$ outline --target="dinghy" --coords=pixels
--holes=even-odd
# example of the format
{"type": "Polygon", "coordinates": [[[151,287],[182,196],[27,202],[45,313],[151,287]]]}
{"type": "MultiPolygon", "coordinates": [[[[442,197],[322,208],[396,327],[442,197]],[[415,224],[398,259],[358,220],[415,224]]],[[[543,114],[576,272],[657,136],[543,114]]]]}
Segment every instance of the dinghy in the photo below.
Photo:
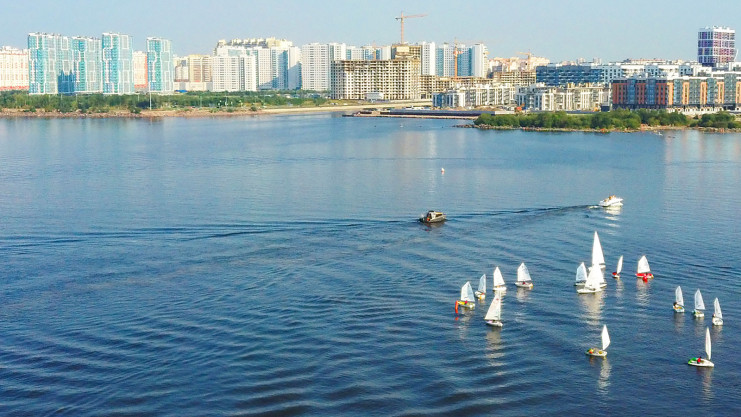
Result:
{"type": "Polygon", "coordinates": [[[586,282],[583,287],[577,289],[577,293],[582,294],[595,293],[603,290],[604,286],[602,284],[604,281],[604,277],[601,268],[597,265],[593,265],[590,269],[587,278],[586,282]]]}
{"type": "Polygon", "coordinates": [[[499,267],[495,267],[493,274],[493,291],[502,293],[502,294],[506,293],[506,288],[501,271],[500,271],[499,267]]]}
{"type": "Polygon", "coordinates": [[[484,300],[486,295],[486,276],[484,273],[480,278],[478,288],[476,292],[475,291],[475,296],[480,300],[484,300]]]}
{"type": "Polygon", "coordinates": [[[621,255],[618,261],[616,271],[612,273],[613,278],[619,279],[622,270],[623,262],[623,256],[621,255]]]}
{"type": "Polygon", "coordinates": [[[490,326],[497,327],[502,327],[501,316],[501,299],[497,294],[494,298],[484,318],[486,324],[490,326]]]}
{"type": "Polygon", "coordinates": [[[521,288],[532,289],[533,285],[531,277],[528,269],[524,263],[524,262],[518,267],[517,274],[517,280],[515,283],[516,286],[521,288]]]}
{"type": "Polygon", "coordinates": [[[587,278],[587,270],[585,266],[584,262],[582,262],[577,269],[576,274],[575,282],[574,286],[584,286],[586,282],[587,278]]]}
{"type": "Polygon", "coordinates": [[[594,235],[592,251],[592,265],[597,265],[604,270],[605,267],[605,261],[603,252],[599,238],[597,233],[595,230],[594,235]]]}
{"type": "Polygon", "coordinates": [[[594,348],[590,348],[586,353],[587,355],[592,356],[605,357],[607,354],[606,350],[610,343],[610,339],[606,325],[604,325],[601,336],[602,342],[602,349],[594,348]]]}
{"type": "Polygon", "coordinates": [[[636,276],[645,280],[650,279],[654,277],[650,270],[649,264],[645,255],[643,255],[638,262],[636,276]]]}
{"type": "Polygon", "coordinates": [[[475,309],[475,300],[473,291],[470,282],[466,282],[461,289],[460,300],[456,300],[455,309],[458,313],[458,306],[461,306],[465,308],[471,309],[475,309]]]}
{"type": "Polygon", "coordinates": [[[704,313],[705,307],[704,303],[700,290],[698,289],[695,294],[694,297],[694,304],[695,308],[693,312],[695,318],[702,318],[704,317],[704,313]]]}
{"type": "Polygon", "coordinates": [[[710,361],[711,357],[711,342],[710,337],[709,328],[706,328],[705,349],[707,355],[707,359],[704,359],[698,356],[699,357],[689,359],[688,365],[699,367],[714,367],[714,363],[710,361]]]}
{"type": "Polygon", "coordinates": [[[675,301],[673,305],[674,312],[681,313],[685,312],[683,297],[681,288],[682,287],[678,286],[675,291],[675,301]]]}
{"type": "Polygon", "coordinates": [[[716,297],[714,301],[714,313],[712,317],[712,321],[713,325],[719,326],[723,325],[722,313],[721,310],[718,298],[716,297]]]}

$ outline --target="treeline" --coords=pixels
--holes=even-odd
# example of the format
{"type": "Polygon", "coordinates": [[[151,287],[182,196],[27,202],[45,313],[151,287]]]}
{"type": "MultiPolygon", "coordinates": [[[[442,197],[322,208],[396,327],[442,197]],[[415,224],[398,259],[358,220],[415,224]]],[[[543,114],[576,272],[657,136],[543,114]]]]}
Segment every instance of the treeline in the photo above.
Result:
{"type": "Polygon", "coordinates": [[[255,111],[262,107],[285,106],[318,106],[328,102],[325,97],[315,92],[301,90],[291,91],[251,92],[230,92],[226,93],[206,92],[192,92],[169,95],[150,95],[146,93],[123,95],[86,94],[70,95],[31,95],[26,92],[14,91],[0,93],[0,109],[17,109],[33,112],[40,110],[51,112],[55,111],[62,112],[103,113],[113,110],[126,110],[137,113],[144,109],[170,109],[209,108],[215,111],[233,111],[238,108],[247,108],[255,111]]]}
{"type": "Polygon", "coordinates": [[[735,120],[734,116],[726,112],[707,114],[692,119],[681,113],[658,110],[640,109],[635,111],[626,110],[570,115],[563,112],[553,112],[509,114],[501,115],[482,114],[474,121],[474,125],[517,128],[572,129],[578,130],[589,129],[621,129],[634,130],[639,129],[642,124],[656,127],[661,126],[679,126],[725,128],[741,128],[741,123],[735,120]]]}

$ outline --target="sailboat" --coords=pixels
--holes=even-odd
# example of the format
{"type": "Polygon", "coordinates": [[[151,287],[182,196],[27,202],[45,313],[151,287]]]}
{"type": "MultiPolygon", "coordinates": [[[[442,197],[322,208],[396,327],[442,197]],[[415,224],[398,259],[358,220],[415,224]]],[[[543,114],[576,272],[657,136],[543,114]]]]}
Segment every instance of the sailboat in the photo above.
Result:
{"type": "Polygon", "coordinates": [[[605,261],[603,252],[599,238],[597,233],[595,230],[594,235],[592,251],[592,265],[597,265],[604,270],[605,267],[605,261]]]}
{"type": "Polygon", "coordinates": [[[704,313],[705,307],[704,303],[700,290],[698,289],[695,294],[694,297],[694,304],[695,308],[693,312],[694,316],[697,318],[702,318],[704,317],[704,313]]]}
{"type": "Polygon", "coordinates": [[[493,291],[496,292],[501,292],[502,294],[506,293],[506,288],[501,271],[500,271],[499,267],[494,268],[493,277],[493,291]]]}
{"type": "Polygon", "coordinates": [[[706,328],[705,351],[707,355],[707,359],[703,359],[699,357],[689,359],[688,365],[700,367],[714,367],[714,363],[710,361],[711,357],[711,341],[710,337],[709,328],[706,328]]]}
{"type": "Polygon", "coordinates": [[[532,289],[533,285],[531,277],[528,269],[524,263],[524,262],[518,267],[517,274],[517,280],[515,283],[516,286],[521,288],[532,289]]]}
{"type": "Polygon", "coordinates": [[[603,290],[604,286],[602,284],[604,281],[602,270],[598,265],[593,265],[589,270],[586,282],[583,288],[577,289],[577,293],[582,294],[591,293],[595,293],[603,290]]]}
{"type": "Polygon", "coordinates": [[[645,280],[649,279],[654,278],[653,274],[651,273],[649,264],[645,255],[643,255],[638,262],[636,276],[645,280]]]}
{"type": "Polygon", "coordinates": [[[461,289],[460,300],[457,300],[455,305],[456,313],[458,310],[458,306],[460,306],[471,309],[475,309],[475,300],[473,291],[470,282],[466,282],[461,289]]]}
{"type": "Polygon", "coordinates": [[[486,295],[486,276],[484,273],[480,278],[478,288],[476,292],[475,293],[476,298],[480,300],[484,300],[486,295]]]}
{"type": "Polygon", "coordinates": [[[493,300],[484,318],[486,324],[495,327],[502,327],[501,316],[501,299],[497,294],[493,300]]]}
{"type": "Polygon", "coordinates": [[[607,354],[606,350],[610,343],[610,339],[606,325],[604,325],[602,331],[601,335],[602,343],[602,349],[594,348],[590,348],[586,353],[587,355],[592,356],[605,357],[607,354]]]}
{"type": "Polygon", "coordinates": [[[622,270],[623,262],[623,256],[621,255],[618,261],[616,271],[612,273],[613,278],[619,279],[622,270]]]}
{"type": "Polygon", "coordinates": [[[675,291],[675,301],[673,305],[674,312],[681,313],[685,312],[683,297],[681,288],[682,287],[678,286],[675,291]]]}
{"type": "Polygon", "coordinates": [[[577,269],[576,274],[575,282],[574,286],[584,286],[587,280],[587,270],[585,266],[584,262],[582,262],[577,269]]]}
{"type": "Polygon", "coordinates": [[[712,317],[712,321],[713,325],[721,326],[723,323],[722,314],[718,298],[716,297],[714,301],[714,313],[712,317]]]}

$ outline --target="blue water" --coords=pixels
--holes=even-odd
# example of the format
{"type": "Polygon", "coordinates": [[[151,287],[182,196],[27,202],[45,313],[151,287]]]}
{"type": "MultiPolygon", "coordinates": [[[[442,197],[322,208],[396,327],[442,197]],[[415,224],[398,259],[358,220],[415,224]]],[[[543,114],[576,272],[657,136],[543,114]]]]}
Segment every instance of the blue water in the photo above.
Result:
{"type": "Polygon", "coordinates": [[[452,121],[344,118],[332,114],[223,119],[111,120],[0,120],[0,415],[167,415],[573,415],[741,415],[739,256],[739,208],[741,204],[741,135],[685,131],[650,134],[543,133],[452,128],[452,121]],[[510,289],[503,299],[503,329],[491,329],[482,322],[492,294],[473,311],[455,315],[454,304],[462,285],[486,273],[490,284],[493,267],[500,266],[510,289]],[[620,255],[625,255],[625,272],[598,295],[577,295],[572,284],[577,264],[590,258],[593,231],[599,232],[610,273],[620,255]],[[711,327],[714,369],[690,368],[686,360],[703,353],[705,327],[711,327]],[[613,340],[606,359],[589,359],[583,351],[597,344],[605,323],[613,340]],[[450,221],[435,227],[420,225],[414,218],[430,208],[447,212],[450,221]],[[526,262],[536,285],[531,292],[512,286],[519,262],[526,262]],[[657,278],[647,283],[634,279],[635,263],[645,253],[657,278]],[[610,193],[626,198],[623,210],[611,212],[591,207],[610,193]],[[704,321],[691,317],[691,299],[699,287],[709,308],[704,321]],[[675,315],[671,308],[675,286],[682,285],[689,312],[675,315]],[[710,319],[713,298],[720,298],[726,325],[713,328],[710,319]]]}

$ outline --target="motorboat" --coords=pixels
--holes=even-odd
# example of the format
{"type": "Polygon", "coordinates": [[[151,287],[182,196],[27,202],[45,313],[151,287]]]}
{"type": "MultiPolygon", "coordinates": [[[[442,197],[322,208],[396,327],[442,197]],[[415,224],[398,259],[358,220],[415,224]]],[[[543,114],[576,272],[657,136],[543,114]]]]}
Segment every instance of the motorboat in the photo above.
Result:
{"type": "Polygon", "coordinates": [[[623,199],[614,195],[612,195],[600,201],[599,204],[600,207],[621,207],[623,204],[623,199]]]}
{"type": "Polygon", "coordinates": [[[438,223],[446,221],[446,216],[444,213],[437,211],[431,210],[426,213],[421,215],[419,219],[420,222],[429,224],[430,223],[438,223]]]}

